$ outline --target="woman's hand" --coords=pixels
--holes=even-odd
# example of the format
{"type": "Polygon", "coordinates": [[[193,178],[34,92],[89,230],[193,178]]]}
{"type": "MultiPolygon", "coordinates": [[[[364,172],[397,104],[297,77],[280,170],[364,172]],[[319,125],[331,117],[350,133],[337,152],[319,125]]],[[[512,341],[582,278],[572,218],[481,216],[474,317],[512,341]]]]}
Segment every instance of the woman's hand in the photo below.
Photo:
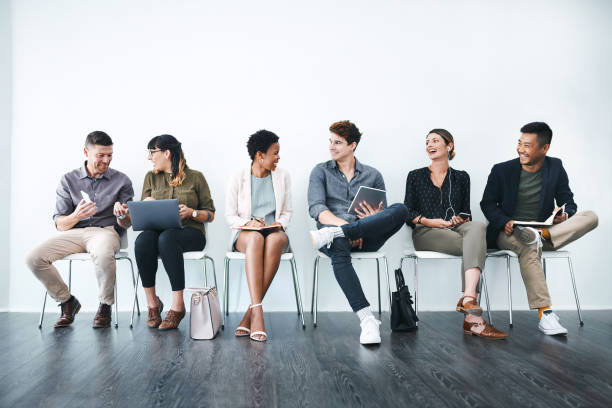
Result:
{"type": "Polygon", "coordinates": [[[465,219],[461,217],[457,216],[453,216],[450,221],[452,226],[455,227],[463,224],[464,223],[469,221],[469,219],[465,219]]]}
{"type": "Polygon", "coordinates": [[[149,201],[156,200],[152,197],[146,197],[146,198],[141,201],[149,201]]]}
{"type": "Polygon", "coordinates": [[[253,219],[246,223],[244,226],[251,227],[263,227],[265,226],[265,222],[259,220],[253,219]]]}
{"type": "Polygon", "coordinates": [[[181,220],[183,220],[191,217],[194,211],[194,210],[190,208],[185,205],[181,204],[179,204],[179,213],[181,220]]]}
{"type": "Polygon", "coordinates": [[[281,231],[283,228],[282,224],[278,222],[274,222],[274,223],[269,224],[269,227],[278,227],[281,231]]]}
{"type": "Polygon", "coordinates": [[[436,219],[430,219],[422,218],[421,220],[421,224],[431,228],[448,228],[452,226],[451,222],[440,218],[436,219]]]}

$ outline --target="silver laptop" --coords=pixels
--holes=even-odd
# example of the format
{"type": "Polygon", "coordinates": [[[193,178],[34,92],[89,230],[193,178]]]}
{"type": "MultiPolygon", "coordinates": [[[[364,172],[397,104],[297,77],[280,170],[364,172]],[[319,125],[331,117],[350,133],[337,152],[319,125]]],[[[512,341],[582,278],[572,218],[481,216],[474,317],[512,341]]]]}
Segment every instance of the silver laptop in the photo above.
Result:
{"type": "Polygon", "coordinates": [[[178,229],[182,228],[179,212],[178,199],[169,199],[167,200],[131,201],[127,203],[134,231],[151,230],[155,230],[159,231],[167,229],[178,229]]]}

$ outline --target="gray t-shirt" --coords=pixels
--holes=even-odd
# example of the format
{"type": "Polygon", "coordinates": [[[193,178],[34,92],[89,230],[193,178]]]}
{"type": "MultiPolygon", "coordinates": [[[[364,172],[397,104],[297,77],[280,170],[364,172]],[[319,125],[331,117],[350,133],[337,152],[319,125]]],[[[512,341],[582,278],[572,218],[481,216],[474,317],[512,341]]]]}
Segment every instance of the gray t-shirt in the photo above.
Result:
{"type": "Polygon", "coordinates": [[[251,175],[251,203],[252,215],[259,218],[264,219],[265,223],[268,225],[275,222],[276,201],[275,200],[274,192],[271,175],[261,178],[251,175]]]}
{"type": "Polygon", "coordinates": [[[542,175],[541,171],[533,172],[528,172],[521,168],[521,172],[517,198],[517,203],[513,217],[514,220],[523,221],[537,221],[539,213],[540,196],[542,184],[542,175]]]}

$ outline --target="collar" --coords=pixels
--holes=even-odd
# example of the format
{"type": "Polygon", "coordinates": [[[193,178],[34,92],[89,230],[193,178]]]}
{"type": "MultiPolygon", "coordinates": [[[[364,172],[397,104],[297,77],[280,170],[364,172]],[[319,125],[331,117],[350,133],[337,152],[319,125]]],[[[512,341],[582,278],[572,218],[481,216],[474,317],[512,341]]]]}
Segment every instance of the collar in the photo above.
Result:
{"type": "MultiPolygon", "coordinates": [[[[93,178],[88,173],[86,168],[87,162],[88,161],[85,161],[79,170],[79,177],[80,179],[89,178],[93,178]]],[[[110,179],[112,175],[112,169],[109,167],[106,172],[99,176],[98,179],[104,178],[108,180],[110,180],[110,179]]]]}
{"type": "MultiPolygon", "coordinates": [[[[355,158],[355,172],[357,172],[361,173],[363,170],[363,165],[358,161],[356,157],[355,158]]],[[[331,160],[328,162],[329,167],[338,169],[338,166],[336,161],[335,160],[331,160]]]]}

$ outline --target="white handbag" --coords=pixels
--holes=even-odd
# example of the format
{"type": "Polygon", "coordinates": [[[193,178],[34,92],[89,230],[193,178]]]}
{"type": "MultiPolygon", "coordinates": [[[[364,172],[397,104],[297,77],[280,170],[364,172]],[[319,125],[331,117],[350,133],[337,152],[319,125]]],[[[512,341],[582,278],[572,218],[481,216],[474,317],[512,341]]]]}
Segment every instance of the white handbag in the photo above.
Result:
{"type": "Polygon", "coordinates": [[[190,310],[190,337],[195,340],[209,340],[215,337],[222,325],[222,317],[218,295],[216,287],[207,287],[205,288],[188,288],[184,290],[192,292],[190,310]]]}

